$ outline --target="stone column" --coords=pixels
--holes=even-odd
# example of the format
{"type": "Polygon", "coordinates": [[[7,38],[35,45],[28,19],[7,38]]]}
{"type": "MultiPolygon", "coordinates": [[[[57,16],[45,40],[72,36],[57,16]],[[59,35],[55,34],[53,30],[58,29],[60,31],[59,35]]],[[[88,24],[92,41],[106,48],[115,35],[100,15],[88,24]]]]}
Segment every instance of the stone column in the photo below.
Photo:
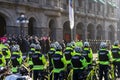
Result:
{"type": "Polygon", "coordinates": [[[63,39],[63,26],[61,17],[57,17],[59,18],[56,18],[56,40],[61,42],[63,39]]]}
{"type": "Polygon", "coordinates": [[[108,40],[108,34],[109,30],[105,29],[106,30],[103,30],[104,39],[103,37],[104,40],[108,40]]]}
{"type": "Polygon", "coordinates": [[[85,23],[84,31],[85,33],[84,32],[85,36],[84,34],[84,40],[87,40],[88,38],[87,32],[88,34],[87,29],[87,23],[85,23]]]}
{"type": "Polygon", "coordinates": [[[60,42],[63,40],[63,28],[57,28],[56,31],[56,40],[60,42]]]}
{"type": "Polygon", "coordinates": [[[94,38],[92,38],[96,40],[97,38],[97,31],[96,27],[97,29],[97,24],[94,24],[94,36],[93,34],[94,38]]]}

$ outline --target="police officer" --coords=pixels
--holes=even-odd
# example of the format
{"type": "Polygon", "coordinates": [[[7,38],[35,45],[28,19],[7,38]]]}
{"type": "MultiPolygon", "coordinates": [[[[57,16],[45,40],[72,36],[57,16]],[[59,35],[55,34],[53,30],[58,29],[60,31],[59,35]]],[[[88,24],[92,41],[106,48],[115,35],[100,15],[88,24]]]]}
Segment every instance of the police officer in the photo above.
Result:
{"type": "MultiPolygon", "coordinates": [[[[51,43],[50,46],[50,50],[48,51],[48,55],[49,67],[49,72],[51,72],[53,70],[52,59],[53,54],[55,54],[56,48],[54,43],[51,43]]],[[[50,75],[50,80],[52,80],[52,75],[50,75]]]]}
{"type": "Polygon", "coordinates": [[[36,53],[35,52],[35,47],[37,46],[33,43],[31,43],[30,47],[30,51],[28,51],[28,56],[27,54],[28,62],[30,69],[33,67],[32,59],[31,58],[32,54],[36,53]]]}
{"type": "Polygon", "coordinates": [[[86,70],[87,64],[86,59],[82,56],[81,55],[81,49],[79,47],[75,47],[75,52],[74,56],[72,56],[71,62],[73,70],[73,79],[71,80],[83,80],[83,79],[84,73],[83,75],[85,68],[86,70]]]}
{"type": "Polygon", "coordinates": [[[60,79],[60,80],[64,78],[64,74],[63,74],[66,69],[67,63],[66,65],[66,60],[62,53],[62,49],[61,45],[57,45],[56,47],[56,51],[54,55],[53,53],[52,61],[53,67],[53,72],[52,70],[53,74],[52,80],[56,80],[60,79]]]}
{"type": "Polygon", "coordinates": [[[2,41],[0,39],[0,50],[1,52],[4,47],[5,47],[2,41]]]}
{"type": "Polygon", "coordinates": [[[9,48],[9,44],[5,43],[4,45],[5,45],[3,49],[2,48],[2,52],[6,60],[6,65],[8,65],[9,59],[10,61],[11,53],[9,48]]]}
{"type": "Polygon", "coordinates": [[[76,46],[74,41],[71,41],[72,48],[74,49],[75,47],[76,46]]]}
{"type": "Polygon", "coordinates": [[[22,62],[22,57],[20,52],[21,52],[19,47],[17,46],[13,46],[12,49],[11,59],[12,67],[12,73],[16,73],[19,72],[19,67],[21,66],[22,62]]]}
{"type": "Polygon", "coordinates": [[[50,50],[48,52],[48,58],[49,62],[50,72],[51,72],[53,66],[52,65],[52,61],[51,60],[54,53],[55,55],[55,50],[56,52],[55,48],[55,44],[53,43],[51,43],[50,46],[50,50]]]}
{"type": "Polygon", "coordinates": [[[89,42],[84,42],[83,53],[82,54],[85,58],[87,62],[89,68],[91,66],[93,59],[93,53],[91,48],[90,47],[89,42]]]}
{"type": "Polygon", "coordinates": [[[113,59],[113,64],[116,69],[117,66],[118,73],[118,77],[120,77],[120,54],[119,41],[115,41],[113,46],[112,47],[111,52],[113,59]]]}
{"type": "Polygon", "coordinates": [[[71,66],[71,59],[74,54],[75,53],[71,43],[67,43],[67,45],[64,52],[64,55],[66,59],[67,65],[67,73],[69,74],[71,66]]]}
{"type": "Polygon", "coordinates": [[[37,80],[38,79],[40,74],[42,74],[42,73],[45,69],[45,67],[47,63],[45,56],[42,54],[41,55],[40,49],[41,51],[41,47],[38,43],[35,48],[35,54],[32,54],[31,58],[32,60],[33,66],[32,71],[33,69],[33,80],[37,80]]]}
{"type": "Polygon", "coordinates": [[[0,50],[0,67],[5,67],[6,65],[6,61],[4,56],[0,50]]]}
{"type": "Polygon", "coordinates": [[[105,42],[101,42],[100,46],[100,50],[98,52],[98,59],[99,63],[98,61],[99,65],[99,80],[102,80],[103,76],[105,80],[109,80],[108,77],[108,72],[111,59],[112,59],[111,56],[110,52],[107,50],[107,44],[105,42]]]}

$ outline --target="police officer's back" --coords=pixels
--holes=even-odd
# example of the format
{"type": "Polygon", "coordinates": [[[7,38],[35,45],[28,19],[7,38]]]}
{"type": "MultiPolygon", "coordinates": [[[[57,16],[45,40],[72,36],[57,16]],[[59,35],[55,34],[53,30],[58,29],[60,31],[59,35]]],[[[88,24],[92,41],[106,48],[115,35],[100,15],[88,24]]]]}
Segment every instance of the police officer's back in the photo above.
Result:
{"type": "Polygon", "coordinates": [[[99,65],[99,73],[100,77],[99,75],[99,80],[102,80],[102,77],[106,78],[105,79],[105,80],[109,80],[108,77],[108,73],[110,62],[112,58],[111,57],[110,51],[107,50],[107,44],[105,42],[101,42],[100,46],[100,50],[98,52],[98,59],[99,63],[98,61],[99,65]]]}
{"type": "Polygon", "coordinates": [[[88,65],[91,65],[92,63],[93,57],[93,53],[91,48],[90,47],[89,42],[84,42],[84,45],[82,54],[85,58],[87,61],[88,65]]]}
{"type": "MultiPolygon", "coordinates": [[[[54,80],[56,80],[60,77],[59,76],[60,73],[65,71],[67,64],[66,65],[66,60],[62,53],[62,47],[59,45],[56,46],[56,51],[54,55],[53,53],[52,61],[53,67],[53,71],[52,71],[54,74],[54,80]]],[[[63,75],[62,73],[62,77],[63,79],[63,75]]]]}
{"type": "Polygon", "coordinates": [[[31,69],[33,65],[32,61],[32,58],[31,58],[34,53],[35,55],[35,46],[36,46],[33,42],[30,46],[30,51],[29,49],[27,57],[29,66],[31,69]]]}
{"type": "Polygon", "coordinates": [[[38,44],[37,44],[35,49],[35,53],[33,55],[32,53],[31,59],[32,57],[33,69],[32,67],[33,73],[33,80],[38,80],[36,79],[40,76],[38,75],[43,72],[45,68],[46,62],[47,64],[45,56],[42,54],[41,55],[41,51],[39,50],[41,50],[41,46],[38,44]]]}
{"type": "MultiPolygon", "coordinates": [[[[52,60],[51,62],[52,57],[55,53],[56,49],[55,51],[55,45],[56,44],[52,43],[50,45],[50,50],[48,52],[48,57],[49,63],[49,67],[52,67],[52,60]]],[[[51,71],[51,70],[50,69],[50,71],[51,71]]]]}
{"type": "Polygon", "coordinates": [[[113,63],[114,67],[118,70],[118,77],[120,77],[120,53],[119,42],[117,41],[115,41],[113,46],[112,47],[111,52],[113,59],[113,63]]]}
{"type": "Polygon", "coordinates": [[[67,64],[71,64],[71,59],[74,54],[74,49],[72,48],[72,44],[71,43],[67,43],[67,45],[64,52],[63,52],[65,56],[67,63],[67,64]]]}
{"type": "Polygon", "coordinates": [[[10,48],[9,50],[9,44],[5,43],[4,45],[5,45],[3,49],[2,48],[2,52],[6,60],[6,65],[9,61],[11,56],[10,48]]]}
{"type": "Polygon", "coordinates": [[[4,55],[3,56],[2,52],[0,52],[0,67],[5,67],[6,65],[6,61],[4,55]]]}
{"type": "Polygon", "coordinates": [[[12,67],[12,71],[13,73],[17,73],[20,66],[21,66],[22,60],[22,56],[20,55],[20,51],[19,47],[13,46],[12,49],[11,59],[12,67]]]}
{"type": "Polygon", "coordinates": [[[81,55],[81,50],[83,50],[79,47],[75,47],[75,53],[72,57],[71,62],[73,70],[73,80],[83,80],[83,78],[82,78],[84,75],[84,70],[86,69],[87,65],[86,59],[82,56],[81,55]]]}

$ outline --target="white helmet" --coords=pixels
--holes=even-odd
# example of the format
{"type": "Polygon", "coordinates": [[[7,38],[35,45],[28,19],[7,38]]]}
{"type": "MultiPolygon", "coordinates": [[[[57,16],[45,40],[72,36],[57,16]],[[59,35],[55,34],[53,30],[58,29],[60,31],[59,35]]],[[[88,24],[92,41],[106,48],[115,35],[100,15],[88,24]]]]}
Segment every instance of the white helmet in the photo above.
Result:
{"type": "Polygon", "coordinates": [[[10,47],[8,43],[3,44],[7,47],[10,47]]]}
{"type": "Polygon", "coordinates": [[[33,48],[35,48],[36,45],[33,43],[31,43],[30,47],[33,48]]]}
{"type": "Polygon", "coordinates": [[[56,46],[59,45],[59,42],[56,41],[55,44],[56,46]]]}
{"type": "Polygon", "coordinates": [[[71,43],[67,43],[67,47],[71,47],[73,45],[71,43]]]}
{"type": "Polygon", "coordinates": [[[12,52],[15,52],[20,50],[19,47],[15,46],[12,47],[12,52]]]}
{"type": "Polygon", "coordinates": [[[41,47],[38,43],[35,47],[36,50],[41,50],[41,47]]]}
{"type": "Polygon", "coordinates": [[[119,44],[119,41],[115,41],[114,44],[116,46],[120,45],[119,44]]]}
{"type": "Polygon", "coordinates": [[[84,42],[84,47],[89,47],[89,45],[90,47],[89,42],[84,42]]]}
{"type": "Polygon", "coordinates": [[[76,46],[74,50],[76,50],[74,51],[78,53],[82,52],[82,49],[80,47],[76,46]]]}
{"type": "Polygon", "coordinates": [[[53,43],[51,43],[50,46],[51,48],[55,48],[55,44],[53,43]]]}
{"type": "Polygon", "coordinates": [[[71,43],[72,46],[75,46],[75,42],[73,40],[71,43]]]}
{"type": "Polygon", "coordinates": [[[56,50],[62,50],[62,49],[61,45],[57,45],[56,48],[56,50]]]}
{"type": "Polygon", "coordinates": [[[101,48],[106,48],[107,46],[108,45],[104,42],[101,42],[100,47],[101,48]]]}

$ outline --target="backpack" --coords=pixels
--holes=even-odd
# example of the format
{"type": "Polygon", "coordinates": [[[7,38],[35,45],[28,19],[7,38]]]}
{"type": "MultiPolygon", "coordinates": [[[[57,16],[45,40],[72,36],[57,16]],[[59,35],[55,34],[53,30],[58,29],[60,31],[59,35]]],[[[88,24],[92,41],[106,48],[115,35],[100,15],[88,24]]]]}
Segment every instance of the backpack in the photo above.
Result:
{"type": "Polygon", "coordinates": [[[91,60],[88,55],[90,52],[89,50],[84,50],[82,54],[83,58],[84,56],[87,62],[91,62],[89,61],[91,60]]]}
{"type": "Polygon", "coordinates": [[[41,59],[42,55],[43,54],[34,53],[36,54],[33,54],[31,58],[32,58],[32,61],[34,65],[43,65],[43,63],[41,59]]]}
{"type": "Polygon", "coordinates": [[[72,55],[71,54],[72,50],[65,50],[64,52],[66,60],[71,60],[72,55]]]}
{"type": "Polygon", "coordinates": [[[61,59],[63,58],[63,56],[58,54],[54,54],[53,57],[53,63],[55,68],[63,68],[64,66],[64,64],[61,59]]]}
{"type": "Polygon", "coordinates": [[[82,62],[80,60],[84,59],[83,58],[82,56],[76,55],[74,56],[73,56],[71,60],[73,67],[78,68],[79,68],[83,67],[82,62]]]}
{"type": "Polygon", "coordinates": [[[19,66],[20,64],[18,60],[17,59],[21,57],[17,54],[12,54],[11,59],[13,67],[19,66]]]}

